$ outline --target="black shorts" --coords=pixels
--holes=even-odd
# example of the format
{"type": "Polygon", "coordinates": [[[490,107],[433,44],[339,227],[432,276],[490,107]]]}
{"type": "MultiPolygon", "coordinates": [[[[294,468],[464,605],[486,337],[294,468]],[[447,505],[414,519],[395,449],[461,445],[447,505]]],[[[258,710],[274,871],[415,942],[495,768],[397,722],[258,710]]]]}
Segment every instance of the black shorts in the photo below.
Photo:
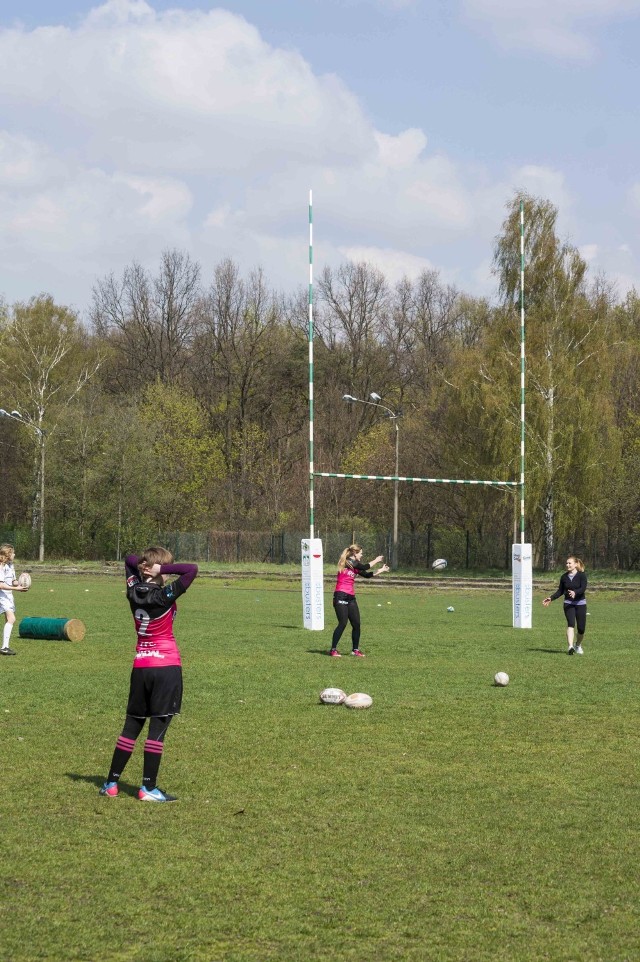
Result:
{"type": "Polygon", "coordinates": [[[133,668],[131,674],[129,698],[126,713],[132,716],[142,718],[172,715],[180,713],[183,689],[182,670],[180,666],[170,666],[162,668],[133,668]]]}

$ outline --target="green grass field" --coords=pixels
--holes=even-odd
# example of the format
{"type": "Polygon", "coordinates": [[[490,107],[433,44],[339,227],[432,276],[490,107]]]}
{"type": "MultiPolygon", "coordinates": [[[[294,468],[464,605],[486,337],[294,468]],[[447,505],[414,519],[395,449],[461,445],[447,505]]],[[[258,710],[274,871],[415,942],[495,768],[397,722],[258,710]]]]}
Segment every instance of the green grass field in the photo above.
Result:
{"type": "Polygon", "coordinates": [[[327,658],[333,619],[329,592],[324,633],[303,631],[298,585],[198,580],[180,603],[176,630],[184,660],[185,701],[168,734],[159,785],[181,798],[174,806],[140,804],[134,797],[141,778],[142,746],[138,745],[114,800],[98,796],[123,719],[135,636],[121,578],[38,575],[29,594],[17,597],[18,615],[81,617],[88,629],[83,643],[11,640],[19,656],[0,659],[0,854],[0,959],[6,962],[292,962],[347,960],[355,962],[636,961],[640,956],[639,849],[637,824],[639,747],[637,626],[640,604],[621,594],[592,593],[584,657],[566,657],[561,601],[544,610],[536,597],[533,631],[512,630],[510,592],[441,592],[366,585],[359,592],[366,660],[327,658]],[[317,703],[320,690],[329,685],[373,695],[373,708],[360,712],[317,703]],[[500,690],[491,683],[496,670],[508,671],[511,685],[500,690]]]}

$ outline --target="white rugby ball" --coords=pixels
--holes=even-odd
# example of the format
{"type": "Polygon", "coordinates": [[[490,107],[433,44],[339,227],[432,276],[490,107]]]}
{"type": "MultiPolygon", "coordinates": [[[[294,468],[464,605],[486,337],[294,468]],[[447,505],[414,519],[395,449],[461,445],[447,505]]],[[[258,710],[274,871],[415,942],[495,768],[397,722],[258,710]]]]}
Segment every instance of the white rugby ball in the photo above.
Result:
{"type": "Polygon", "coordinates": [[[353,693],[345,697],[344,704],[347,708],[358,709],[369,708],[372,704],[373,700],[371,696],[365,693],[353,693]]]}
{"type": "Polygon", "coordinates": [[[498,672],[494,677],[494,682],[496,686],[501,687],[505,687],[509,682],[509,675],[505,672],[498,672]]]}
{"type": "Polygon", "coordinates": [[[30,574],[26,572],[19,575],[18,582],[20,587],[27,588],[31,587],[32,580],[30,574]]]}
{"type": "Polygon", "coordinates": [[[447,563],[446,559],[439,558],[435,560],[432,564],[432,568],[436,570],[442,570],[447,567],[447,563]]]}
{"type": "Polygon", "coordinates": [[[320,694],[320,702],[324,704],[334,705],[339,705],[344,703],[347,696],[345,692],[338,688],[329,687],[323,690],[320,694]]]}

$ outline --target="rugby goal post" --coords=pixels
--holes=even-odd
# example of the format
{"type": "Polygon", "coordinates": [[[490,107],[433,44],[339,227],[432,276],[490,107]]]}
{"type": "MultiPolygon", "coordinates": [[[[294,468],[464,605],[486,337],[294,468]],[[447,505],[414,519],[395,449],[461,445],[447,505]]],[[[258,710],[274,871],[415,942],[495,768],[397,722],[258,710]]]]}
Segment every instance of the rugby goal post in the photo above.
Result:
{"type": "Polygon", "coordinates": [[[323,552],[321,539],[317,538],[301,539],[302,564],[303,623],[305,629],[320,631],[324,629],[324,595],[323,572],[323,552]]]}
{"type": "Polygon", "coordinates": [[[524,543],[512,544],[512,588],[513,628],[532,628],[532,602],[533,598],[532,575],[532,545],[524,543]]]}

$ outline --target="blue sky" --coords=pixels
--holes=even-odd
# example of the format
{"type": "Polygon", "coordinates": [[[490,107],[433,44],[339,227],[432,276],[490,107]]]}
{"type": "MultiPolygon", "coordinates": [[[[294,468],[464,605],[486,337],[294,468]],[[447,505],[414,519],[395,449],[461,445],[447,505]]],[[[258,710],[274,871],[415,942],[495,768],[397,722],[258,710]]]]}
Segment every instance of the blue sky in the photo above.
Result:
{"type": "Polygon", "coordinates": [[[4,0],[0,12],[0,292],[10,303],[44,290],[85,312],[95,280],[136,260],[153,271],[167,246],[185,249],[202,264],[205,277],[224,256],[232,256],[246,272],[260,264],[273,285],[287,291],[305,285],[307,274],[307,194],[313,188],[316,269],[348,259],[370,261],[394,280],[436,267],[445,279],[471,294],[492,295],[491,252],[510,195],[521,187],[558,205],[560,232],[583,251],[593,274],[603,271],[622,296],[632,285],[640,290],[640,163],[636,60],[640,42],[640,0],[259,0],[232,0],[224,5],[156,0],[111,0],[107,2],[4,0]]]}

